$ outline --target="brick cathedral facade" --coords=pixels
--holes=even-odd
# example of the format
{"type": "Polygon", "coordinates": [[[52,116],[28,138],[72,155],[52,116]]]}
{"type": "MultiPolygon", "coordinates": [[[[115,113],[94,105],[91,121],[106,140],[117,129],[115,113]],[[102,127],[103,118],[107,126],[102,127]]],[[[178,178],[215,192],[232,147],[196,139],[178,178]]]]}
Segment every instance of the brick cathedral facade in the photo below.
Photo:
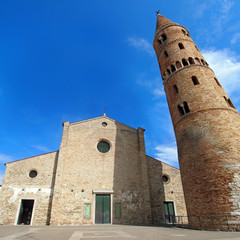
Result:
{"type": "Polygon", "coordinates": [[[126,224],[140,224],[172,222],[174,215],[186,215],[186,211],[179,170],[146,155],[145,149],[144,132],[142,128],[135,129],[102,115],[101,117],[74,123],[63,122],[63,134],[59,151],[49,153],[24,159],[6,164],[6,170],[0,195],[0,224],[20,224],[43,225],[47,224],[60,225],[101,224],[105,223],[126,224]]]}

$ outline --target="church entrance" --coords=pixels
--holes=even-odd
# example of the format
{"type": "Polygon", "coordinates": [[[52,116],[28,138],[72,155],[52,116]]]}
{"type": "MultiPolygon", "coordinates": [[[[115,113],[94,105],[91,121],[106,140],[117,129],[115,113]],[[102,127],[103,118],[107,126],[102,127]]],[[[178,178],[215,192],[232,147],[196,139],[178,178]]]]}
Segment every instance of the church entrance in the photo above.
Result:
{"type": "Polygon", "coordinates": [[[110,194],[97,194],[96,197],[96,202],[95,219],[95,223],[98,224],[106,224],[111,223],[111,211],[110,207],[111,201],[110,194]]]}
{"type": "Polygon", "coordinates": [[[164,204],[164,212],[165,222],[168,223],[174,223],[175,221],[175,215],[174,206],[174,202],[166,202],[162,203],[164,204]]]}
{"type": "Polygon", "coordinates": [[[21,203],[19,211],[19,215],[17,224],[20,225],[20,224],[29,225],[31,224],[32,212],[33,212],[34,200],[21,200],[21,203]]]}

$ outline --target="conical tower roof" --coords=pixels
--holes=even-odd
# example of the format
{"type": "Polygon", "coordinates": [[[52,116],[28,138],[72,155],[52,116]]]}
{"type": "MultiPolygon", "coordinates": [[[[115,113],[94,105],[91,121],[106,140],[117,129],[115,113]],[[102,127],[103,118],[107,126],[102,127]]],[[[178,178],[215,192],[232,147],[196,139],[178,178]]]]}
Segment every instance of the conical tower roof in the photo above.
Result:
{"type": "Polygon", "coordinates": [[[169,26],[180,26],[185,29],[189,36],[190,36],[189,32],[184,26],[180,25],[179,24],[174,22],[163,16],[158,12],[157,13],[157,18],[156,29],[155,36],[163,29],[169,26]]]}
{"type": "Polygon", "coordinates": [[[158,13],[157,16],[157,20],[156,29],[163,27],[164,25],[175,24],[177,23],[175,23],[161,15],[161,14],[158,13]]]}

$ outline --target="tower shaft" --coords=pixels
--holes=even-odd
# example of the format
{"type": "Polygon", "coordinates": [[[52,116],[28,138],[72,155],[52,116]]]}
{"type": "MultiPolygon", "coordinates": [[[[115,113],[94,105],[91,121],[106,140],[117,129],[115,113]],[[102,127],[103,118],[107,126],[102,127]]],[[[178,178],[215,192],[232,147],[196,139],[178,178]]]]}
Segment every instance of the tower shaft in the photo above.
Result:
{"type": "Polygon", "coordinates": [[[157,57],[163,81],[177,142],[179,163],[190,227],[202,229],[211,228],[219,228],[219,225],[214,225],[213,221],[218,221],[223,229],[226,222],[231,216],[231,223],[240,223],[240,136],[240,116],[226,93],[218,81],[214,73],[191,38],[187,29],[180,25],[172,22],[159,14],[157,18],[157,26],[153,44],[157,57]]]}

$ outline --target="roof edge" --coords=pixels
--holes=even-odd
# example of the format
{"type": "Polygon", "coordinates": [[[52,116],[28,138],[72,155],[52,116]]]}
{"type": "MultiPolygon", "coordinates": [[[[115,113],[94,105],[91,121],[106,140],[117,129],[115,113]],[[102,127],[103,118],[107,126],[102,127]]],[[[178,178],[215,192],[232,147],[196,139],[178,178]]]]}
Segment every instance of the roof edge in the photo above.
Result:
{"type": "Polygon", "coordinates": [[[55,152],[59,152],[59,150],[54,151],[50,152],[37,155],[26,158],[21,159],[10,162],[4,163],[5,167],[7,163],[8,164],[20,161],[26,160],[31,158],[40,156],[50,154],[55,152]]]}
{"type": "Polygon", "coordinates": [[[145,156],[148,157],[149,157],[155,160],[167,165],[180,171],[180,169],[171,165],[164,162],[155,158],[148,155],[145,156]]]}
{"type": "Polygon", "coordinates": [[[137,131],[137,129],[127,125],[111,118],[110,118],[105,115],[104,115],[97,117],[93,118],[80,121],[68,124],[71,125],[75,125],[80,124],[82,123],[91,121],[100,119],[104,119],[104,118],[109,120],[115,123],[118,122],[116,123],[120,123],[120,124],[132,129],[136,131],[137,131]]]}

